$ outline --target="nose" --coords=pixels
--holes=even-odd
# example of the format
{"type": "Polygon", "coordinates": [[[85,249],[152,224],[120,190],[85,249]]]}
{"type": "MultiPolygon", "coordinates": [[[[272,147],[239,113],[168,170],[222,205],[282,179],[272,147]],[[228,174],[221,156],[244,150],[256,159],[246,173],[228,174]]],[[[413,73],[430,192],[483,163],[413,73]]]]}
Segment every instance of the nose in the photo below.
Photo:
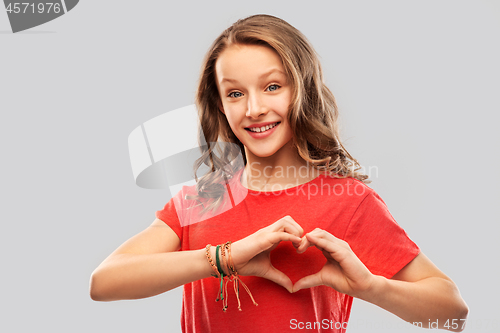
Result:
{"type": "Polygon", "coordinates": [[[256,94],[251,94],[253,95],[248,98],[248,105],[247,109],[246,116],[252,118],[257,118],[261,115],[263,114],[267,114],[268,110],[268,109],[261,97],[256,94]]]}

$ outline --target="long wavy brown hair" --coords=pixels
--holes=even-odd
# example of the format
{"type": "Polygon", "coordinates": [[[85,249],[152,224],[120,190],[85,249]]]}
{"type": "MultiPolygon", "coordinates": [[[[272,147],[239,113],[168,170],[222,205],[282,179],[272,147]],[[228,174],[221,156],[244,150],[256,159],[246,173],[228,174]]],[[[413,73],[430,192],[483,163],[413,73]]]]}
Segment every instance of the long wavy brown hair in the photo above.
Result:
{"type": "Polygon", "coordinates": [[[220,97],[216,82],[216,62],[221,53],[230,46],[235,44],[250,45],[263,45],[274,49],[280,57],[293,89],[293,94],[287,118],[293,134],[293,143],[301,157],[315,168],[336,177],[352,177],[365,183],[369,183],[368,176],[360,172],[361,166],[347,151],[340,141],[337,121],[338,111],[334,96],[324,83],[322,69],[316,52],[305,36],[298,30],[282,19],[270,15],[260,14],[241,19],[224,31],[212,44],[204,59],[198,85],[195,101],[200,120],[199,141],[202,156],[196,162],[194,167],[197,195],[186,196],[186,199],[196,200],[204,206],[202,213],[210,209],[216,210],[222,202],[225,191],[225,182],[247,163],[244,146],[234,134],[225,116],[219,109],[220,97]],[[211,169],[200,180],[195,173],[203,163],[211,169]],[[240,153],[244,158],[238,159],[240,153]]]}

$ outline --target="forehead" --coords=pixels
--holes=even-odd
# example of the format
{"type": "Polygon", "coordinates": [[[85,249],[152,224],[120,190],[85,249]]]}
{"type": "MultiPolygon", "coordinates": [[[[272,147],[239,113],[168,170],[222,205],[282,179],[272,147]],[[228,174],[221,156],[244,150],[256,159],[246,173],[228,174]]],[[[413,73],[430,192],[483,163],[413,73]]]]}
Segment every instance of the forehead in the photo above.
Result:
{"type": "Polygon", "coordinates": [[[230,46],[220,54],[216,62],[215,66],[217,81],[220,82],[244,76],[252,75],[260,76],[268,73],[275,68],[274,74],[286,76],[284,67],[281,59],[278,53],[273,49],[269,47],[261,45],[241,45],[238,44],[230,46]]]}

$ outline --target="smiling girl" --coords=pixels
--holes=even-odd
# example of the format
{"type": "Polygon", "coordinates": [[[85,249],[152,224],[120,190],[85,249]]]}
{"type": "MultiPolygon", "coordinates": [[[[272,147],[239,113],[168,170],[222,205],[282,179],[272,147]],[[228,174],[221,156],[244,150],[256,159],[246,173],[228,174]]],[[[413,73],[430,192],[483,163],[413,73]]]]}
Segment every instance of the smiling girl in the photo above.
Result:
{"type": "Polygon", "coordinates": [[[209,145],[201,147],[203,154],[194,169],[205,162],[212,170],[198,180],[196,186],[185,186],[158,212],[152,225],[120,246],[91,274],[91,299],[102,301],[151,297],[184,284],[183,305],[181,321],[183,332],[285,332],[303,328],[317,332],[345,332],[354,296],[375,304],[410,322],[438,322],[440,328],[460,331],[469,311],[455,284],[430,261],[394,220],[381,198],[366,185],[368,177],[359,172],[359,164],[345,149],[339,139],[337,124],[338,112],[333,95],[323,82],[322,70],[314,49],[300,32],[281,19],[268,15],[255,15],[236,22],[215,40],[205,58],[196,98],[201,124],[201,134],[209,145]],[[215,156],[215,142],[224,142],[221,156],[215,156]]]}

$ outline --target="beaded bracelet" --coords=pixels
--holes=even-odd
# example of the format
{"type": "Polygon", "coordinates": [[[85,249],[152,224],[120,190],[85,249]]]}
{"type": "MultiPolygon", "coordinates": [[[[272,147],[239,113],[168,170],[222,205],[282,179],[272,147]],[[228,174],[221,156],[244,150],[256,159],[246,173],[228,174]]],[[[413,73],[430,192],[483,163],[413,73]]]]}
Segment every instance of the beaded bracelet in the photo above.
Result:
{"type": "MultiPolygon", "coordinates": [[[[225,249],[227,248],[227,244],[231,242],[226,242],[225,244],[221,245],[222,264],[222,267],[226,267],[228,272],[229,272],[229,277],[231,274],[231,270],[229,269],[229,265],[227,260],[226,258],[225,249]]],[[[227,274],[226,275],[227,277],[227,274]]]]}

